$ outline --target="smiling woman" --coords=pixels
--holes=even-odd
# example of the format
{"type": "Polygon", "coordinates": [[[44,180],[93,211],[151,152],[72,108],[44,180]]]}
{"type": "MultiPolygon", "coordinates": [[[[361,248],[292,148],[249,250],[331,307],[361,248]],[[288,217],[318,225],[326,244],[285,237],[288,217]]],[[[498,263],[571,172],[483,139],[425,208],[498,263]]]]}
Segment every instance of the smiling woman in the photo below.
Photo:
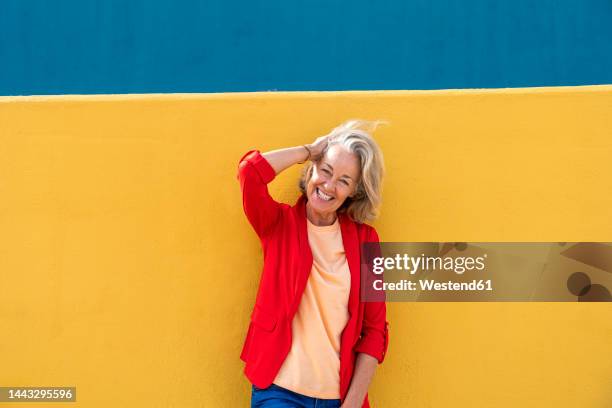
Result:
{"type": "Polygon", "coordinates": [[[375,129],[381,121],[371,122],[359,120],[351,120],[336,128],[328,135],[323,137],[322,143],[328,142],[324,154],[314,158],[305,168],[299,183],[300,190],[309,197],[310,209],[310,217],[316,217],[312,212],[318,210],[320,214],[346,211],[354,221],[361,222],[373,220],[378,216],[378,211],[381,201],[381,186],[384,169],[382,154],[378,146],[371,137],[369,133],[375,129]]]}
{"type": "Polygon", "coordinates": [[[310,144],[262,153],[256,150],[248,151],[240,160],[238,175],[242,190],[244,211],[266,249],[262,277],[241,357],[246,363],[245,374],[253,384],[251,403],[253,407],[286,406],[369,407],[367,390],[377,365],[384,360],[388,344],[388,326],[385,301],[370,302],[360,301],[360,252],[362,242],[379,242],[377,231],[365,222],[376,219],[381,201],[381,190],[384,167],[382,153],[370,134],[380,122],[349,120],[310,144]],[[267,186],[279,173],[292,165],[307,162],[299,183],[302,194],[295,205],[276,202],[269,194],[267,186]]]}

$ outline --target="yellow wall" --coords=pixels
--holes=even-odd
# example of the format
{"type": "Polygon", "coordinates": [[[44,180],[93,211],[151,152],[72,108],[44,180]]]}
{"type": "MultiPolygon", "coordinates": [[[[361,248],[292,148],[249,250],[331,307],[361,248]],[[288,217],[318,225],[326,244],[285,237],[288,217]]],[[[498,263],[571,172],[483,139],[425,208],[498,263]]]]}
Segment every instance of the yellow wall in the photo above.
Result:
{"type": "MultiPolygon", "coordinates": [[[[310,142],[348,117],[385,118],[392,123],[376,132],[388,167],[382,216],[375,224],[383,241],[609,241],[612,233],[612,86],[478,91],[299,93],[0,98],[0,386],[77,386],[77,403],[70,407],[247,407],[250,393],[239,356],[257,286],[262,258],[257,240],[242,212],[239,186],[235,178],[237,161],[248,148],[265,150],[310,142]]],[[[609,304],[547,303],[395,303],[389,305],[390,345],[387,359],[378,371],[371,388],[371,400],[377,407],[608,407],[612,402],[612,310],[609,304]]],[[[272,195],[289,203],[296,199],[298,168],[291,168],[272,184],[272,195]]]]}

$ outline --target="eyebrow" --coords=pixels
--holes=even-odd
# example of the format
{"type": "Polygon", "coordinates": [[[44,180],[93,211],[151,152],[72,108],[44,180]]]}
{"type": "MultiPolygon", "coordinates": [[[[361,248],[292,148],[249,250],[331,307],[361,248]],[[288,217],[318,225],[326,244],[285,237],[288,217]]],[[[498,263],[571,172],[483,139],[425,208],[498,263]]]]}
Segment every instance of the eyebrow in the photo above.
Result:
{"type": "MultiPolygon", "coordinates": [[[[325,162],[323,164],[327,166],[333,171],[333,167],[329,164],[325,162]]],[[[345,174],[346,175],[342,175],[341,178],[343,177],[347,178],[351,180],[354,180],[351,177],[345,174]]]]}

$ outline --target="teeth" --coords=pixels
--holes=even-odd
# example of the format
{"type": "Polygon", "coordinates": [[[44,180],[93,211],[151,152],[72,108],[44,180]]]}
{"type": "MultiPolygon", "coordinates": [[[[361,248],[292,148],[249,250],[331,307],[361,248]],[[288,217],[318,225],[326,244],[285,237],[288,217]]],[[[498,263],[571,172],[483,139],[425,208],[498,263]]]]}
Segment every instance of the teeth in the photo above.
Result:
{"type": "Polygon", "coordinates": [[[321,190],[317,188],[317,192],[319,196],[320,197],[325,200],[328,201],[332,200],[334,198],[328,195],[327,195],[321,191],[321,190]]]}

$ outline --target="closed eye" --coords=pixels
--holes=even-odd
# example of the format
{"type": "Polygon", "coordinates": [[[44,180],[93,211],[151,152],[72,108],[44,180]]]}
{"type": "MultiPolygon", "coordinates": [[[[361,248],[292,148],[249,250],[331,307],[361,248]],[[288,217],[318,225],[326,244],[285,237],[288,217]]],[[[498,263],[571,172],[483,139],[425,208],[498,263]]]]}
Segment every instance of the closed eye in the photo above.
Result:
{"type": "MultiPolygon", "coordinates": [[[[330,175],[332,174],[331,171],[326,168],[323,168],[320,170],[326,174],[330,175]]],[[[342,181],[347,187],[349,184],[349,182],[345,179],[344,178],[339,181],[342,181]]]]}

